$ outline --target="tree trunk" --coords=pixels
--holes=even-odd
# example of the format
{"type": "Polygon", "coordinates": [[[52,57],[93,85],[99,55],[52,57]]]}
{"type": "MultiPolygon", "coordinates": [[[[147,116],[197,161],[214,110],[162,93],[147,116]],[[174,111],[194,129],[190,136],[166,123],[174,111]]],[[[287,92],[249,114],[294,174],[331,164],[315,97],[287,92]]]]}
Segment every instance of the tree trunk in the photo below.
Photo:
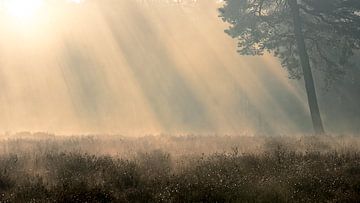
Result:
{"type": "Polygon", "coordinates": [[[304,77],[306,92],[307,92],[308,102],[310,110],[314,130],[316,134],[325,134],[324,129],[321,117],[317,100],[316,92],[313,78],[308,55],[306,49],[304,38],[302,30],[302,26],[300,17],[299,8],[297,0],[289,0],[289,3],[293,17],[294,29],[294,33],[296,38],[297,46],[299,53],[302,68],[304,77]]]}

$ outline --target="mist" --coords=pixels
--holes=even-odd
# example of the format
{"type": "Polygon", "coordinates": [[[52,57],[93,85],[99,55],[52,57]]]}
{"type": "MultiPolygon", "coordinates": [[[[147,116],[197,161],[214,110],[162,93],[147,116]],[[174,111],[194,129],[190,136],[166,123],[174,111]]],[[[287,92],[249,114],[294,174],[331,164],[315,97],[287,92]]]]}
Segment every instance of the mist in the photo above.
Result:
{"type": "Polygon", "coordinates": [[[285,202],[360,202],[360,107],[360,3],[355,0],[37,0],[0,0],[0,202],[285,202]]]}
{"type": "MultiPolygon", "coordinates": [[[[250,57],[240,56],[236,51],[236,41],[224,34],[224,30],[228,25],[219,19],[217,9],[222,5],[221,1],[174,1],[89,0],[87,1],[49,1],[36,22],[20,22],[12,23],[2,7],[0,13],[0,129],[4,132],[37,131],[61,134],[99,134],[103,133],[132,135],[155,134],[240,134],[253,135],[258,134],[275,135],[291,133],[296,134],[312,133],[312,129],[305,92],[301,81],[288,79],[288,74],[281,66],[277,59],[268,54],[260,57],[250,57]]],[[[337,90],[333,87],[326,91],[321,84],[317,85],[320,103],[325,125],[329,133],[359,133],[360,114],[358,106],[359,85],[354,78],[352,83],[343,83],[348,88],[337,90]]],[[[359,72],[359,65],[352,71],[359,72]]]]}

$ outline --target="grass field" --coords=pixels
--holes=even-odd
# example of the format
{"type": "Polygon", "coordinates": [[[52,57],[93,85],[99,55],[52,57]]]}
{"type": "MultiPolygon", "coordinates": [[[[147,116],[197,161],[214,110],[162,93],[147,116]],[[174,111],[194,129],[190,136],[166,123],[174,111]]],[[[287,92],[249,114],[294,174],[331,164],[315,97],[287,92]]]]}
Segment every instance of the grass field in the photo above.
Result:
{"type": "Polygon", "coordinates": [[[360,198],[360,138],[352,136],[329,136],[323,137],[301,136],[264,137],[232,136],[197,136],[193,135],[181,136],[172,136],[166,135],[137,137],[111,136],[57,136],[41,133],[34,134],[22,133],[14,135],[0,135],[0,202],[358,202],[360,198]]]}

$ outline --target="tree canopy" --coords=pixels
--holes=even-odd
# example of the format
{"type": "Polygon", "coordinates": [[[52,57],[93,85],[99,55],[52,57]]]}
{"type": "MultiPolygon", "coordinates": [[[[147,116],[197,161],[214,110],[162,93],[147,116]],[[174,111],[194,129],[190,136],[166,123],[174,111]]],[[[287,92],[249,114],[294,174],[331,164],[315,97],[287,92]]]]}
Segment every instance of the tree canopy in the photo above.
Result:
{"type": "MultiPolygon", "coordinates": [[[[350,59],[353,55],[355,50],[360,49],[360,0],[299,0],[298,3],[302,24],[302,29],[305,43],[309,58],[310,64],[315,68],[323,72],[326,84],[329,84],[343,75],[351,63],[350,59]]],[[[266,51],[271,52],[281,60],[281,65],[288,70],[290,78],[301,78],[303,74],[300,64],[300,60],[294,32],[294,25],[290,6],[288,0],[224,0],[224,6],[219,9],[221,18],[231,25],[225,32],[234,38],[238,39],[238,52],[243,55],[261,55],[266,51]]]]}

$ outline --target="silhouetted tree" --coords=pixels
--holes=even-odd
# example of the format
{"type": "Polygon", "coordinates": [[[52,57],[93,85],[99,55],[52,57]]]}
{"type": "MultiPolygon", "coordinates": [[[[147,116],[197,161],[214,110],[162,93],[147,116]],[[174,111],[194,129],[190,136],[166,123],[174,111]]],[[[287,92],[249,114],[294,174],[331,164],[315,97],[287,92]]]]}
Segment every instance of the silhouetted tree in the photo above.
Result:
{"type": "Polygon", "coordinates": [[[360,48],[360,0],[224,0],[224,6],[219,9],[221,18],[226,22],[230,23],[230,27],[225,32],[234,38],[238,38],[238,52],[243,55],[262,55],[265,50],[280,58],[282,66],[288,70],[290,78],[304,78],[310,111],[314,129],[317,134],[323,134],[324,130],[318,105],[312,73],[311,66],[315,67],[326,75],[326,84],[330,84],[334,80],[340,78],[351,64],[349,59],[353,56],[353,51],[360,48]]]}

